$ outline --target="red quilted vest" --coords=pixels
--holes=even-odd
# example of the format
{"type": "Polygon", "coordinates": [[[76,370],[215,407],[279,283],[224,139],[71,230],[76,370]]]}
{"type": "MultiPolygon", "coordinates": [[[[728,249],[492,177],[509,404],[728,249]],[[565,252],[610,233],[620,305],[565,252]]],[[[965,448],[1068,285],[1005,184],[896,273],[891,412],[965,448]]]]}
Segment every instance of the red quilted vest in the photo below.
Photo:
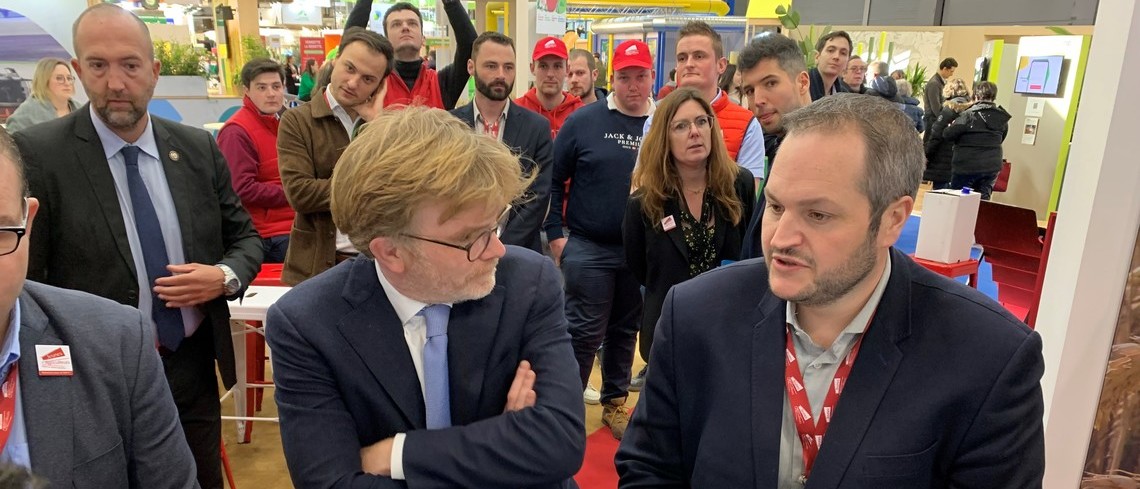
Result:
{"type": "Polygon", "coordinates": [[[752,112],[732,102],[726,93],[721,92],[719,98],[711,104],[721,128],[728,152],[731,158],[735,161],[741,148],[747,128],[754,116],[752,112]]]}
{"type": "MultiPolygon", "coordinates": [[[[277,136],[279,121],[275,115],[262,115],[249,98],[245,97],[243,105],[226,123],[236,125],[244,129],[254,143],[258,159],[257,178],[259,182],[281,186],[281,180],[278,165],[277,136]]],[[[263,208],[245,205],[255,228],[263,238],[289,234],[295,214],[291,207],[263,208]]]]}

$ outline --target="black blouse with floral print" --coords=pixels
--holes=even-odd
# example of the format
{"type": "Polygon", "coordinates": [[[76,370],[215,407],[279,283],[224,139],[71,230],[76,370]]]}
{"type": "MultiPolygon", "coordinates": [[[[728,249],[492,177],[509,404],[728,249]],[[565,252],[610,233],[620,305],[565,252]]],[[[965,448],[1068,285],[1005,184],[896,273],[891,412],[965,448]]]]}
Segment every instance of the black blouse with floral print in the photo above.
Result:
{"type": "Polygon", "coordinates": [[[685,242],[688,249],[690,277],[695,277],[704,272],[716,267],[715,230],[713,223],[713,201],[712,194],[706,190],[703,196],[701,215],[699,220],[690,213],[682,198],[681,213],[681,225],[685,242]]]}

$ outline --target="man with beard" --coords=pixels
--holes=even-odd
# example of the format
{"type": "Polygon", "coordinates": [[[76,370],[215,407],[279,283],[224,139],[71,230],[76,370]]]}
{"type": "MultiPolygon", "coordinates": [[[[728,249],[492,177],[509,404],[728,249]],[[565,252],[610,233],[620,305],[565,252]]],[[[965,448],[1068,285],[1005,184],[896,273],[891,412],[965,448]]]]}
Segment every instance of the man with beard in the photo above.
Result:
{"type": "MultiPolygon", "coordinates": [[[[766,154],[773,162],[786,133],[783,122],[784,117],[796,110],[811,103],[809,76],[801,51],[795,42],[781,34],[768,34],[752,42],[738,54],[738,66],[741,71],[741,85],[743,93],[751,100],[751,109],[763,128],[766,154]]],[[[755,207],[745,235],[742,250],[742,260],[761,256],[759,226],[765,209],[762,193],[761,204],[755,207]]]]}
{"type": "Polygon", "coordinates": [[[1015,488],[1041,487],[1044,462],[1041,338],[998,304],[972,288],[929,271],[892,247],[910,214],[926,159],[909,117],[881,98],[842,93],[819,100],[785,117],[787,135],[765,189],[767,203],[762,231],[765,260],[749,260],[717,269],[672,288],[657,330],[647,381],[629,429],[615,459],[622,487],[798,487],[1015,488]]]}
{"type": "Polygon", "coordinates": [[[599,71],[597,61],[590,52],[582,49],[573,49],[569,51],[567,84],[569,92],[582,100],[583,104],[590,104],[605,98],[608,93],[604,88],[596,87],[595,82],[599,76],[599,71]]]}
{"type": "Polygon", "coordinates": [[[640,285],[625,262],[621,227],[644,122],[655,107],[651,97],[654,75],[652,58],[647,44],[631,39],[617,46],[613,59],[613,90],[604,103],[591,104],[573,113],[555,140],[553,181],[551,185],[551,208],[544,226],[556,264],[560,264],[565,280],[566,303],[565,308],[581,377],[581,389],[586,390],[597,349],[602,346],[605,352],[602,358],[602,420],[620,440],[628,423],[627,396],[642,305],[640,285]],[[571,179],[565,217],[570,234],[568,239],[563,230],[563,183],[571,179]]]}
{"type": "Polygon", "coordinates": [[[550,122],[552,139],[556,137],[558,131],[568,116],[575,110],[584,105],[580,98],[563,89],[567,74],[567,65],[568,51],[562,39],[552,36],[548,36],[536,42],[532,55],[531,72],[535,78],[533,87],[522,96],[515,100],[515,103],[544,117],[550,122]]]}
{"type": "Polygon", "coordinates": [[[146,25],[130,12],[112,4],[99,3],[85,10],[73,25],[76,58],[71,62],[90,100],[89,106],[50,122],[17,133],[16,140],[27,162],[30,190],[40,205],[31,241],[28,279],[94,294],[140,309],[158,338],[157,346],[190,449],[196,462],[198,483],[205,488],[222,488],[218,443],[221,431],[215,363],[227,390],[236,382],[227,297],[234,297],[257,274],[263,254],[260,238],[233,189],[225,161],[212,137],[204,131],[149,115],[147,110],[160,70],[146,25]]]}
{"type": "Polygon", "coordinates": [[[331,208],[337,226],[349,236],[362,255],[294,288],[269,309],[267,339],[271,348],[284,452],[295,487],[509,487],[570,488],[585,453],[584,412],[562,305],[558,273],[551,262],[535,252],[504,244],[498,237],[510,204],[520,201],[532,175],[523,175],[511,150],[491,138],[479,135],[448,113],[421,107],[388,112],[365,127],[345,151],[332,178],[331,208]]]}
{"type": "Polygon", "coordinates": [[[475,80],[476,90],[473,103],[454,109],[451,113],[465,122],[477,132],[499,140],[517,154],[524,174],[535,174],[527,193],[527,199],[512,207],[508,221],[500,236],[503,243],[525,247],[542,253],[542,246],[540,232],[549,205],[551,176],[553,164],[551,130],[547,119],[523,108],[509,100],[515,77],[515,51],[513,39],[499,33],[490,31],[482,34],[473,43],[472,58],[468,62],[468,70],[475,80]]]}
{"type": "Polygon", "coordinates": [[[335,227],[329,209],[329,183],[335,164],[360,124],[376,117],[384,103],[385,80],[391,71],[391,61],[394,55],[392,45],[382,35],[360,28],[346,30],[334,61],[329,86],[314,94],[311,102],[286,112],[280,122],[278,138],[278,164],[286,197],[296,213],[290,235],[290,242],[283,267],[282,280],[293,286],[358,253],[346,235],[335,227]]]}
{"type": "MultiPolygon", "coordinates": [[[[453,63],[438,70],[426,63],[421,53],[425,40],[422,14],[417,6],[407,2],[400,2],[393,5],[385,12],[382,21],[385,35],[394,46],[396,57],[393,67],[398,76],[389,80],[384,105],[421,105],[448,110],[454,108],[467,83],[468,74],[465,68],[471,56],[473,43],[477,34],[464,2],[459,0],[442,0],[444,10],[450,22],[450,26],[455,35],[455,50],[453,63]]],[[[346,21],[346,31],[353,27],[367,28],[371,13],[373,0],[358,0],[346,21]]]]}

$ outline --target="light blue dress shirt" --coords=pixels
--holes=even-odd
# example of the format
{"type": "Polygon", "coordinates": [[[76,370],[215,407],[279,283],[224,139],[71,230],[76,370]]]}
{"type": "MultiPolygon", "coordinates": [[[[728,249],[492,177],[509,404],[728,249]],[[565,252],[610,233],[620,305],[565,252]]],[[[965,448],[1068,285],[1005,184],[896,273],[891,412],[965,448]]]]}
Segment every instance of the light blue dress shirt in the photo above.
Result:
{"type": "MultiPolygon", "coordinates": [[[[153,132],[153,123],[148,114],[147,127],[134,145],[140,148],[138,163],[140,174],[146,186],[159,220],[170,264],[186,264],[179,220],[153,132]]],[[[130,248],[134,263],[139,290],[138,307],[140,311],[151,311],[153,285],[148,282],[142,250],[135,222],[128,184],[124,158],[120,149],[129,144],[112,131],[97,115],[92,105],[91,118],[102,145],[112,174],[130,248]]],[[[181,311],[187,338],[193,334],[204,318],[204,314],[196,307],[182,307],[181,311]]],[[[153,329],[155,325],[150,314],[143,314],[147,322],[153,329]]]]}
{"type": "MultiPolygon", "coordinates": [[[[17,379],[16,386],[15,410],[8,441],[0,455],[0,463],[21,466],[30,469],[31,467],[29,450],[20,392],[20,384],[17,379]]],[[[19,329],[20,325],[20,303],[18,297],[11,313],[11,319],[6,337],[4,338],[0,355],[4,355],[0,364],[0,383],[6,377],[13,364],[17,363],[20,357],[19,329]]]]}
{"type": "MultiPolygon", "coordinates": [[[[755,178],[764,178],[765,174],[766,157],[762,128],[754,116],[747,126],[736,161],[738,165],[749,170],[755,178]]],[[[654,115],[650,114],[643,127],[643,142],[648,134],[654,115]]],[[[725,95],[723,91],[719,90],[717,94],[709,104],[715,103],[721,97],[725,95]]]]}

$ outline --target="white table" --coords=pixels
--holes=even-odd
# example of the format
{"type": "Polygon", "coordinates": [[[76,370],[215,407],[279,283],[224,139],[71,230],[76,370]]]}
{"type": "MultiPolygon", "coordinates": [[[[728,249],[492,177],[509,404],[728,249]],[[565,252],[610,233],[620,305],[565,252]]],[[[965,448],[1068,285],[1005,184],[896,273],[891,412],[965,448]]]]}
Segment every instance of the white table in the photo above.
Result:
{"type": "Polygon", "coordinates": [[[290,287],[260,286],[250,286],[240,301],[236,299],[228,302],[231,320],[242,322],[240,327],[232,327],[231,334],[234,344],[236,379],[236,385],[220,399],[223,400],[232,395],[234,400],[235,416],[222,416],[220,419],[236,421],[239,443],[246,443],[246,423],[256,420],[278,422],[280,418],[246,416],[247,396],[247,388],[271,388],[273,384],[264,384],[250,385],[247,378],[246,357],[246,334],[252,332],[264,335],[264,327],[268,309],[283,295],[290,290],[290,287]],[[259,325],[249,324],[257,321],[259,325]]]}

